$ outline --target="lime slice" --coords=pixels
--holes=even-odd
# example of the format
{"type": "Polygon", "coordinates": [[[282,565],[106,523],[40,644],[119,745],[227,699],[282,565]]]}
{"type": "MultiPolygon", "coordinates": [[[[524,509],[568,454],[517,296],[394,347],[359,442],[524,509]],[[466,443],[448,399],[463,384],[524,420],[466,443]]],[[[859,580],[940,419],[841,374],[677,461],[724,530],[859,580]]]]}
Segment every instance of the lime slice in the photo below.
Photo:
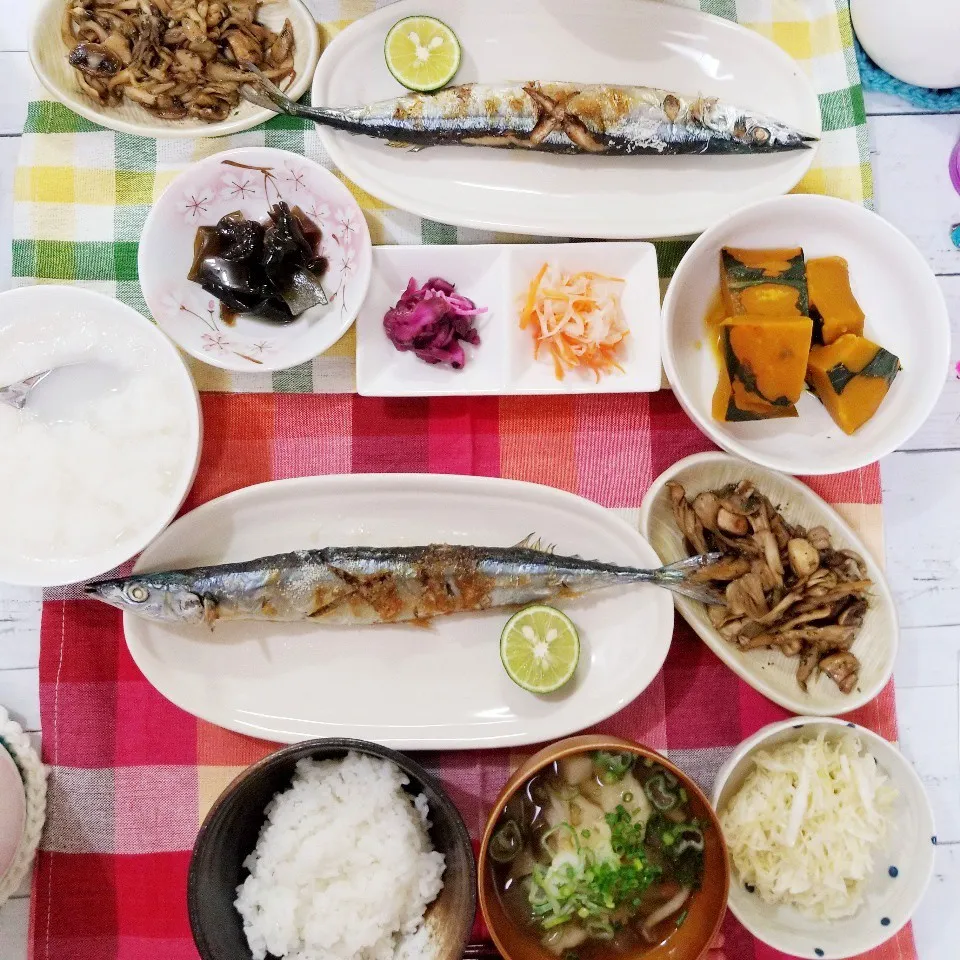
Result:
{"type": "Polygon", "coordinates": [[[452,79],[460,65],[461,55],[460,43],[452,30],[442,21],[426,16],[411,16],[398,21],[389,31],[385,40],[384,53],[388,68],[393,76],[403,85],[409,89],[420,92],[430,92],[440,89],[452,79]]]}
{"type": "Polygon", "coordinates": [[[525,690],[534,693],[548,693],[558,689],[571,679],[577,667],[580,651],[579,635],[573,622],[561,611],[547,605],[531,605],[516,613],[506,624],[501,634],[500,645],[501,660],[510,678],[525,690]]]}

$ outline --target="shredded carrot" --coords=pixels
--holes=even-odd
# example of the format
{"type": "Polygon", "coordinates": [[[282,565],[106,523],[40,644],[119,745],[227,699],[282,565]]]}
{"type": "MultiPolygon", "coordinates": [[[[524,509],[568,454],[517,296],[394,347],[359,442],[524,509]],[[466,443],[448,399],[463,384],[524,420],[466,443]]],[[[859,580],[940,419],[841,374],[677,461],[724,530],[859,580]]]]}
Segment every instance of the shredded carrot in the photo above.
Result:
{"type": "Polygon", "coordinates": [[[623,368],[616,356],[629,331],[619,302],[625,280],[591,271],[582,271],[571,274],[564,273],[544,263],[530,283],[520,315],[520,328],[532,330],[535,358],[539,357],[541,348],[549,349],[557,379],[564,379],[566,372],[580,366],[590,369],[598,382],[603,375],[623,368]]]}

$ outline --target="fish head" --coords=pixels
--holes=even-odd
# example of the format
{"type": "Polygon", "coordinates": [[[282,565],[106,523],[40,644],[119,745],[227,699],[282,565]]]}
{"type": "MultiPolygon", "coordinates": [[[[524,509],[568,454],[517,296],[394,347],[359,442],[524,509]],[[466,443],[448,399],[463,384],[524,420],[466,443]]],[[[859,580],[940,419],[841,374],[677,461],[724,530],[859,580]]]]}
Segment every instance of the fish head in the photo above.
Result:
{"type": "Polygon", "coordinates": [[[204,598],[191,590],[182,578],[169,574],[146,575],[135,576],[86,584],[84,589],[86,594],[119,609],[150,620],[174,623],[202,623],[206,618],[204,598]]]}

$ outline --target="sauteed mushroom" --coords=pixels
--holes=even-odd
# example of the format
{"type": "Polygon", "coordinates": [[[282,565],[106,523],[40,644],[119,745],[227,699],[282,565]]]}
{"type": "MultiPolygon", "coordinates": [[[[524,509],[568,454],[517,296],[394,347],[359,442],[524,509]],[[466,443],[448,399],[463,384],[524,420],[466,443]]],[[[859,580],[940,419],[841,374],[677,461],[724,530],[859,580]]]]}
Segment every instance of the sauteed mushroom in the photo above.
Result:
{"type": "Polygon", "coordinates": [[[708,618],[723,637],[743,650],[770,648],[798,659],[797,682],[804,691],[815,671],[831,678],[845,694],[856,687],[860,664],[851,648],[868,609],[868,591],[872,585],[863,558],[853,551],[834,549],[829,531],[820,525],[809,530],[789,524],[775,507],[749,480],[712,491],[702,491],[689,501],[682,484],[668,483],[668,494],[689,555],[718,551],[722,558],[699,571],[696,578],[724,589],[727,604],[707,607],[708,618]]]}
{"type": "Polygon", "coordinates": [[[294,33],[288,20],[278,34],[256,20],[262,0],[67,0],[60,28],[71,65],[76,69],[78,84],[87,96],[105,106],[116,106],[128,99],[164,119],[194,118],[207,122],[224,121],[241,102],[239,89],[249,79],[251,65],[278,84],[288,83],[294,78],[294,33]]]}

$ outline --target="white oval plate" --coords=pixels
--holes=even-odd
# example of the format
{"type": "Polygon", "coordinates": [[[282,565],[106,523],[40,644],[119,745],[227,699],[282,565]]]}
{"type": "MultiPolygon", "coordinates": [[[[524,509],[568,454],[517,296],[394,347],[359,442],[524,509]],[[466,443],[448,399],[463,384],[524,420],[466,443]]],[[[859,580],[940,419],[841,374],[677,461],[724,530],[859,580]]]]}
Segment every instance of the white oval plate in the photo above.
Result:
{"type": "MultiPolygon", "coordinates": [[[[426,13],[449,23],[461,41],[464,58],[454,82],[546,80],[657,86],[683,93],[712,95],[771,115],[817,136],[821,123],[817,97],[799,66],[773,43],[731,22],[661,3],[632,0],[487,0],[483,3],[464,3],[459,0],[401,0],[365,17],[340,33],[322,54],[312,86],[312,103],[333,106],[355,105],[397,96],[405,92],[387,70],[382,49],[387,31],[401,17],[426,13]]],[[[317,128],[334,163],[359,186],[391,204],[430,219],[471,227],[540,235],[606,238],[653,238],[697,233],[749,202],[785,193],[797,183],[812,163],[814,150],[756,157],[570,157],[466,147],[441,147],[415,152],[393,149],[380,141],[317,128]]]]}
{"type": "Polygon", "coordinates": [[[849,471],[876,461],[904,444],[928,418],[944,386],[950,355],[950,332],[947,308],[936,277],[918,250],[903,234],[879,216],[851,202],[818,195],[796,195],[769,200],[737,212],[699,237],[685,254],[670,283],[663,304],[663,360],[665,372],[680,404],[703,432],[725,450],[767,467],[793,474],[814,475],[849,471]],[[848,260],[852,290],[866,315],[865,335],[900,357],[903,367],[875,416],[851,437],[842,432],[813,394],[804,393],[797,404],[798,418],[736,423],[718,422],[711,415],[711,401],[718,377],[717,361],[707,342],[704,319],[719,285],[720,249],[726,245],[741,247],[802,247],[807,258],[838,255],[848,260]]]}
{"type": "MultiPolygon", "coordinates": [[[[84,118],[112,130],[156,139],[214,137],[239,133],[270,119],[274,112],[243,101],[226,120],[209,124],[199,120],[162,120],[135,103],[125,101],[117,107],[101,106],[80,91],[75,78],[75,71],[67,62],[68,51],[61,37],[61,21],[65,0],[47,0],[38,9],[32,24],[29,42],[29,56],[37,77],[53,97],[84,118]]],[[[319,35],[315,19],[302,0],[273,0],[263,4],[258,20],[277,32],[286,19],[290,19],[295,39],[294,64],[296,76],[286,93],[297,100],[309,87],[319,54],[319,35]]]]}
{"type": "MultiPolygon", "coordinates": [[[[545,698],[528,694],[511,682],[500,663],[498,639],[509,610],[439,618],[427,629],[405,624],[344,628],[305,624],[223,623],[213,633],[203,627],[174,627],[124,615],[124,628],[130,653],[151,683],[177,706],[220,726],[283,743],[324,736],[359,737],[402,749],[503,747],[554,739],[601,721],[640,695],[661,668],[671,641],[673,614],[669,594],[652,586],[606,591],[563,604],[581,631],[581,664],[569,687],[545,698]]],[[[597,504],[552,488],[508,480],[441,475],[363,474],[283,480],[252,486],[207,503],[178,520],[139,558],[137,572],[243,560],[296,549],[338,545],[411,545],[435,542],[506,546],[535,531],[563,552],[648,567],[659,565],[654,551],[637,532],[597,504]]]]}
{"type": "Polygon", "coordinates": [[[676,606],[689,625],[722,661],[764,696],[797,714],[844,714],[870,701],[881,691],[891,677],[898,644],[898,617],[886,578],[864,543],[834,509],[799,480],[758,467],[728,454],[713,452],[694,455],[679,461],[659,476],[647,492],[641,506],[640,529],[665,565],[686,556],[666,491],[666,483],[675,480],[684,486],[689,496],[748,478],[781,510],[788,522],[809,528],[821,524],[829,529],[836,547],[851,549],[862,555],[874,584],[870,606],[852,650],[862,662],[859,684],[849,695],[842,694],[834,682],[822,675],[810,679],[806,694],[799,687],[795,677],[798,660],[773,650],[742,651],[721,637],[708,619],[704,605],[675,595],[676,606]]]}
{"type": "Polygon", "coordinates": [[[357,202],[339,179],[316,162],[289,151],[261,146],[223,151],[190,166],[171,182],[147,216],[139,246],[138,271],[144,298],[159,327],[184,350],[203,362],[225,369],[247,372],[280,371],[311,359],[332,346],[350,328],[366,294],[371,275],[372,246],[366,221],[357,202]],[[230,326],[221,320],[219,303],[188,277],[197,229],[235,211],[262,222],[278,198],[301,208],[321,229],[320,251],[330,263],[322,281],[330,303],[313,307],[289,323],[279,324],[241,313],[230,326]]]}
{"type": "Polygon", "coordinates": [[[896,747],[867,728],[831,718],[794,718],[765,726],[738,746],[718,773],[712,797],[714,809],[721,810],[754,767],[748,758],[759,749],[770,749],[801,736],[834,735],[852,728],[900,794],[893,811],[887,848],[877,853],[876,867],[866,886],[864,903],[854,916],[836,921],[819,921],[803,916],[794,907],[768,905],[738,882],[731,862],[730,910],[754,936],[777,950],[800,958],[839,960],[863,954],[894,936],[909,920],[923,896],[931,878],[934,864],[934,822],[930,803],[918,775],[896,747]],[[896,867],[896,876],[890,876],[890,867],[896,867]]]}
{"type": "Polygon", "coordinates": [[[655,392],[661,388],[659,283],[655,247],[637,241],[551,244],[489,244],[380,246],[374,249],[375,270],[368,295],[357,318],[357,390],[364,396],[439,396],[637,392],[655,392]],[[548,353],[535,357],[531,331],[519,329],[520,308],[532,279],[545,261],[566,272],[593,270],[625,279],[620,303],[630,334],[622,344],[618,358],[623,370],[606,373],[599,381],[585,368],[571,370],[559,381],[548,353]],[[461,370],[420,360],[413,352],[399,352],[386,335],[383,323],[384,313],[395,305],[411,277],[422,283],[432,276],[444,277],[487,312],[478,316],[475,323],[481,341],[478,346],[465,346],[467,360],[461,370]]]}

